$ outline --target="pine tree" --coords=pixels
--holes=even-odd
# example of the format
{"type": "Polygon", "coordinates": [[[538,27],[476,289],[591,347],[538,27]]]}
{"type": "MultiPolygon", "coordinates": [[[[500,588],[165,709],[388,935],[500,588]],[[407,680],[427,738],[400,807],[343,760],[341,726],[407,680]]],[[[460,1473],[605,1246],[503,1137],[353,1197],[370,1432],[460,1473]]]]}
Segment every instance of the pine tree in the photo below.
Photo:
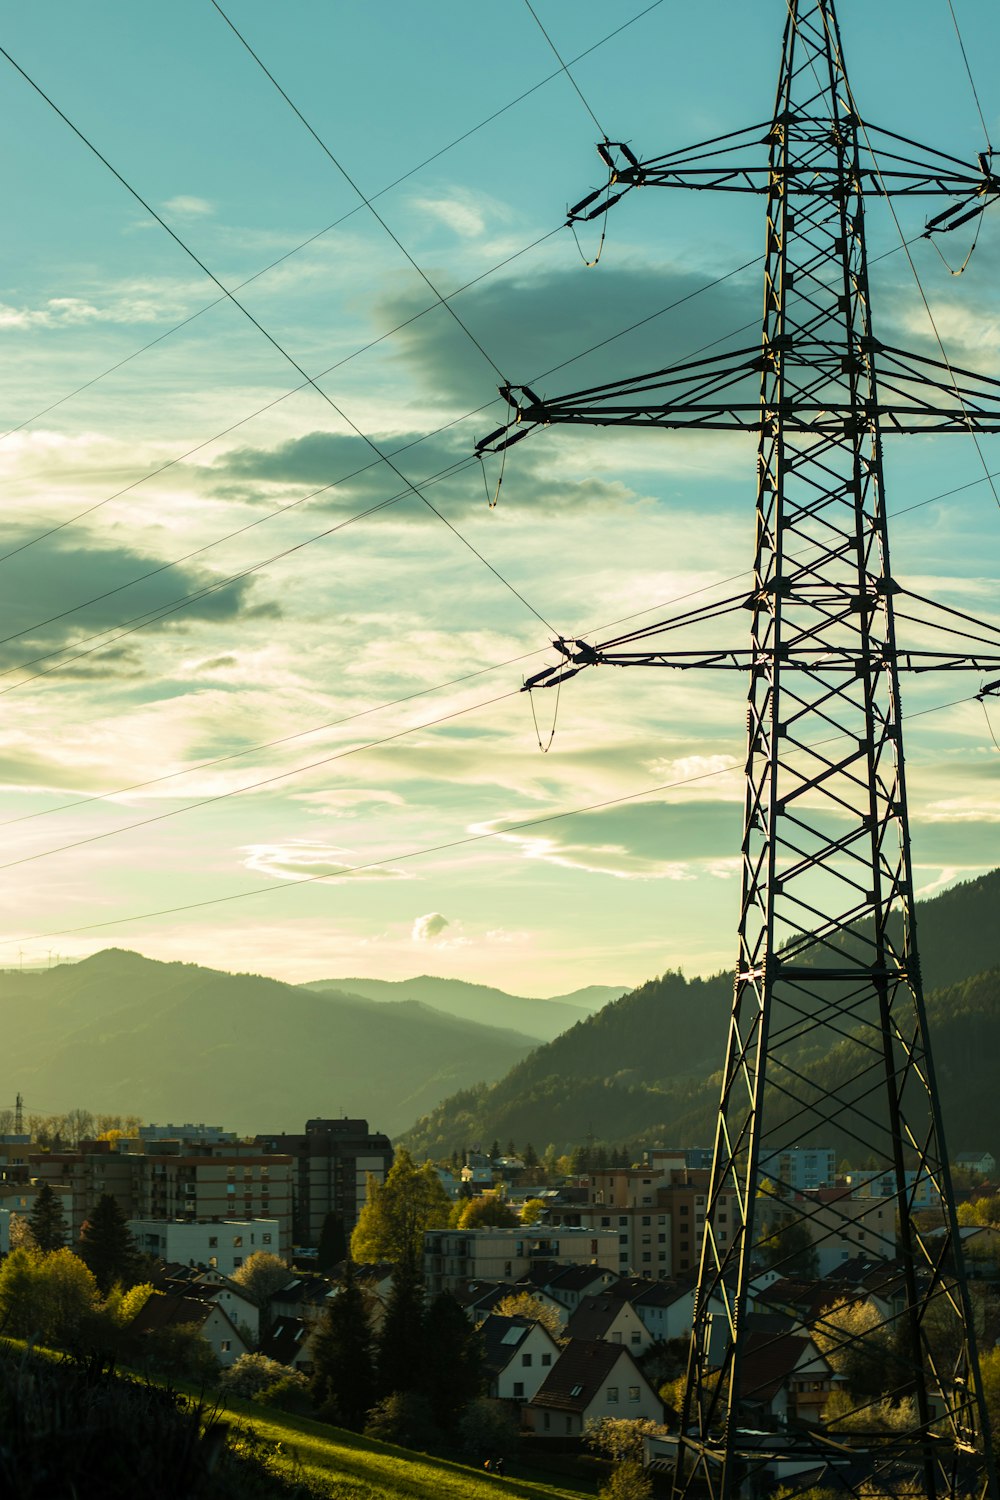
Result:
{"type": "Polygon", "coordinates": [[[102,1194],[86,1222],[82,1225],[77,1253],[94,1275],[102,1295],[106,1296],[116,1281],[128,1288],[138,1280],[140,1256],[135,1241],[130,1231],[123,1211],[115,1198],[109,1194],[102,1194]]]}
{"type": "Polygon", "coordinates": [[[325,1215],[322,1226],[317,1249],[317,1269],[325,1274],[347,1259],[348,1248],[343,1215],[332,1211],[325,1215]]]}
{"type": "Polygon", "coordinates": [[[347,1260],[338,1293],[326,1310],[311,1346],[313,1367],[312,1392],[314,1401],[341,1425],[355,1431],[362,1430],[368,1412],[375,1403],[376,1392],[372,1337],[364,1296],[355,1278],[353,1263],[347,1260]]]}
{"type": "Polygon", "coordinates": [[[411,1247],[396,1266],[378,1342],[377,1370],[380,1395],[387,1396],[394,1392],[418,1389],[420,1385],[423,1355],[424,1286],[416,1251],[411,1247]]]}
{"type": "Polygon", "coordinates": [[[61,1201],[46,1181],[37,1193],[33,1207],[28,1217],[28,1222],[35,1244],[40,1251],[47,1253],[65,1247],[68,1228],[61,1201]]]}
{"type": "Polygon", "coordinates": [[[431,1304],[424,1320],[424,1360],[422,1382],[436,1424],[445,1431],[451,1430],[468,1404],[481,1394],[483,1386],[482,1348],[476,1332],[454,1297],[449,1292],[441,1292],[431,1304]]]}

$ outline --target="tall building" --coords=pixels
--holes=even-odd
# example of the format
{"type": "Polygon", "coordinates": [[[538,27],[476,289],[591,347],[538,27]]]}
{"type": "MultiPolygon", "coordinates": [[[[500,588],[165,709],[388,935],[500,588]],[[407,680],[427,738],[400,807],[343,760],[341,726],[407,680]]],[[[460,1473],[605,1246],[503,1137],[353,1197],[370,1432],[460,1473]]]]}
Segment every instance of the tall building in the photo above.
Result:
{"type": "Polygon", "coordinates": [[[266,1152],[286,1154],[293,1158],[293,1221],[296,1244],[317,1245],[325,1217],[332,1212],[341,1216],[345,1231],[349,1235],[366,1200],[367,1178],[370,1173],[380,1182],[385,1180],[394,1158],[393,1146],[386,1135],[370,1131],[367,1119],[309,1119],[302,1134],[258,1135],[257,1146],[266,1152]]]}

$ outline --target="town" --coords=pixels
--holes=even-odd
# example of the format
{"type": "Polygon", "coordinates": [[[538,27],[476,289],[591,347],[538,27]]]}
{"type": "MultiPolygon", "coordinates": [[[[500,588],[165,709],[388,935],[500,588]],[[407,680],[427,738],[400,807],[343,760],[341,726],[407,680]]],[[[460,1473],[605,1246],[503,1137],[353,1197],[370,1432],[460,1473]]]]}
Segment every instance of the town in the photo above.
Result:
{"type": "MultiPolygon", "coordinates": [[[[221,1126],[119,1123],[70,1143],[53,1121],[45,1148],[23,1131],[0,1136],[0,1313],[6,1333],[72,1351],[98,1350],[161,1379],[186,1378],[271,1410],[302,1414],[405,1447],[456,1454],[502,1473],[540,1466],[570,1484],[597,1469],[641,1473],[645,1485],[673,1473],[701,1240],[709,1218],[715,1242],[724,1248],[739,1208],[730,1194],[708,1207],[710,1151],[703,1147],[647,1148],[633,1164],[608,1165],[608,1151],[592,1147],[540,1160],[533,1147],[457,1148],[446,1162],[418,1162],[361,1118],[308,1119],[300,1133],[239,1138],[221,1126]]],[[[781,1435],[868,1398],[887,1428],[899,1420],[882,1394],[891,1340],[859,1342],[860,1331],[881,1327],[906,1293],[898,1250],[894,1187],[818,1146],[801,1146],[760,1167],[787,1195],[768,1199],[750,1284],[742,1397],[743,1418],[773,1437],[769,1476],[776,1484],[800,1472],[801,1460],[781,1457],[781,1435]],[[810,1237],[799,1234],[802,1202],[810,1204],[810,1237]]],[[[1000,1339],[1000,1205],[992,1153],[961,1152],[953,1165],[967,1265],[987,1348],[1000,1339]]],[[[932,1190],[909,1175],[920,1219],[930,1233],[943,1216],[932,1190]]],[[[68,1133],[95,1123],[78,1109],[60,1123],[68,1133]]],[[[999,1368],[986,1380],[991,1402],[1000,1399],[999,1368]]]]}

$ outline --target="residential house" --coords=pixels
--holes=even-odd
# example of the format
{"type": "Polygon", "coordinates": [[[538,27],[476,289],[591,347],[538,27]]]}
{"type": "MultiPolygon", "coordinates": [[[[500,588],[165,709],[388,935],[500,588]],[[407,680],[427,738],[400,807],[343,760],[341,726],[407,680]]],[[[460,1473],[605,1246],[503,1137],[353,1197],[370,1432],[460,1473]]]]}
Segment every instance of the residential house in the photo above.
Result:
{"type": "Polygon", "coordinates": [[[602,1341],[572,1340],[562,1351],[557,1361],[531,1400],[522,1408],[522,1421],[528,1429],[542,1436],[560,1437],[581,1435],[589,1423],[606,1417],[645,1418],[659,1422],[664,1418],[662,1404],[625,1347],[602,1341]]]}
{"type": "Polygon", "coordinates": [[[544,1279],[542,1287],[549,1297],[572,1314],[586,1297],[595,1295],[615,1285],[619,1279],[616,1273],[601,1265],[575,1265],[558,1268],[544,1279]]]}
{"type": "Polygon", "coordinates": [[[141,1335],[183,1325],[193,1327],[203,1335],[221,1365],[226,1368],[231,1365],[243,1354],[250,1352],[250,1345],[222,1307],[211,1297],[195,1295],[188,1292],[173,1294],[154,1291],[133,1321],[132,1329],[141,1335]]]}
{"type": "Polygon", "coordinates": [[[985,1150],[958,1153],[955,1159],[955,1165],[963,1170],[990,1178],[996,1170],[997,1162],[992,1152],[985,1150]]]}
{"type": "Polygon", "coordinates": [[[508,1317],[491,1314],[479,1326],[489,1395],[495,1398],[519,1401],[530,1401],[559,1358],[560,1347],[542,1324],[534,1320],[520,1316],[508,1317]]]}
{"type": "Polygon", "coordinates": [[[832,1368],[805,1329],[785,1319],[752,1313],[748,1318],[741,1365],[740,1401],[745,1417],[754,1426],[787,1426],[790,1421],[809,1425],[819,1421],[835,1380],[832,1368]]]}
{"type": "Polygon", "coordinates": [[[274,1322],[261,1342],[261,1353],[292,1369],[310,1373],[312,1366],[310,1347],[314,1329],[300,1318],[281,1317],[274,1322]]]}
{"type": "Polygon", "coordinates": [[[629,1300],[608,1294],[583,1298],[568,1320],[566,1331],[572,1339],[599,1340],[628,1347],[634,1355],[639,1355],[654,1342],[637,1311],[629,1300]]]}

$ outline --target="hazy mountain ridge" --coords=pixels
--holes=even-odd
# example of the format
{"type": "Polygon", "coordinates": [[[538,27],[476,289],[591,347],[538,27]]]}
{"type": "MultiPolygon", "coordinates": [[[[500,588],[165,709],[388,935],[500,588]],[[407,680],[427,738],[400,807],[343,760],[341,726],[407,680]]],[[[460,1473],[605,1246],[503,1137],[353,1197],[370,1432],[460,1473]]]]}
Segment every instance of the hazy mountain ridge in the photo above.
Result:
{"type": "Polygon", "coordinates": [[[186,963],[163,963],[119,950],[107,950],[79,963],[33,973],[0,972],[0,1023],[5,1047],[0,1069],[0,1099],[23,1094],[28,1112],[60,1112],[79,1105],[98,1111],[136,1113],[155,1121],[204,1120],[243,1132],[301,1128],[308,1116],[345,1114],[367,1117],[372,1127],[392,1134],[460,1087],[502,1075],[535,1046],[535,1038],[465,1020],[418,1002],[381,1003],[329,991],[319,994],[260,975],[234,975],[186,963]]]}
{"type": "Polygon", "coordinates": [[[626,992],[628,986],[591,985],[565,995],[542,998],[517,996],[494,987],[460,980],[423,975],[408,980],[392,981],[353,977],[308,982],[301,987],[319,993],[338,992],[352,994],[380,1003],[412,998],[464,1019],[512,1029],[548,1042],[571,1026],[626,992]]]}
{"type": "MultiPolygon", "coordinates": [[[[539,1152],[551,1142],[562,1151],[593,1136],[608,1143],[706,1145],[713,1140],[732,991],[731,975],[687,981],[681,974],[668,974],[645,984],[529,1055],[496,1083],[461,1092],[412,1126],[403,1139],[412,1149],[436,1155],[497,1138],[531,1142],[539,1152]]],[[[993,1077],[1000,1036],[1000,873],[995,871],[918,904],[917,920],[923,972],[936,987],[927,997],[928,1019],[950,1150],[1000,1147],[1000,1104],[993,1077]]],[[[817,1077],[830,1086],[851,1066],[849,1045],[844,1043],[817,1063],[817,1077]]],[[[846,1144],[829,1140],[836,1150],[846,1144]]]]}

